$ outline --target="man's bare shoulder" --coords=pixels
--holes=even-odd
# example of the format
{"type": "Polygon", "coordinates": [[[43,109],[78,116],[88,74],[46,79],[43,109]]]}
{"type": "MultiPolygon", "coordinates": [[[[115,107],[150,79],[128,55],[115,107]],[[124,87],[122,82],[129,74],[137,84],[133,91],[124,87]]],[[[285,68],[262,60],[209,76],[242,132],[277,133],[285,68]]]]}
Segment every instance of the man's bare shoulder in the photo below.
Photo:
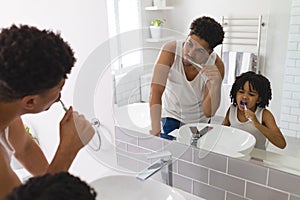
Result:
{"type": "Polygon", "coordinates": [[[168,52],[171,53],[175,53],[176,47],[176,41],[171,41],[166,43],[165,43],[162,48],[163,50],[168,52]]]}

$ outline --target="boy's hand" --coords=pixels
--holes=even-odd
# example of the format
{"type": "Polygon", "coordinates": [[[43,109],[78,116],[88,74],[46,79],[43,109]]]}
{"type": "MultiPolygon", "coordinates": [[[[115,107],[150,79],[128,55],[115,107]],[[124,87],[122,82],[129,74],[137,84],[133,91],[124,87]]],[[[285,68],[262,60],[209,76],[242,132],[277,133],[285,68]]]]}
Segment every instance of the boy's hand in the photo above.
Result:
{"type": "Polygon", "coordinates": [[[258,121],[254,112],[249,109],[245,110],[244,111],[245,116],[247,119],[251,119],[252,121],[252,123],[258,123],[258,121]]]}

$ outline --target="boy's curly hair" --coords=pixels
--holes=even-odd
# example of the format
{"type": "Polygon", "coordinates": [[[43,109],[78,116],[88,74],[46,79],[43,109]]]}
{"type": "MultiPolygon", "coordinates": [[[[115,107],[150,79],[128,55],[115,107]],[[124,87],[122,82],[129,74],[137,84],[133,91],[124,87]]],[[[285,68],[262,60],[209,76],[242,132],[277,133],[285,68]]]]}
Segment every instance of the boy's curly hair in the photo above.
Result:
{"type": "Polygon", "coordinates": [[[198,18],[193,21],[190,26],[190,31],[189,35],[195,35],[202,39],[203,39],[208,43],[211,50],[213,50],[217,45],[222,44],[224,37],[224,32],[222,26],[212,18],[205,16],[198,18]]]}
{"type": "Polygon", "coordinates": [[[42,176],[30,178],[27,182],[13,189],[11,193],[4,198],[4,200],[65,200],[69,199],[84,200],[95,200],[97,194],[93,188],[92,188],[85,182],[67,172],[61,172],[54,174],[46,174],[42,176]]]}
{"type": "Polygon", "coordinates": [[[23,97],[27,95],[38,94],[42,93],[56,86],[63,78],[67,78],[67,74],[69,74],[76,60],[74,57],[74,53],[71,48],[61,37],[59,33],[53,33],[52,31],[44,30],[40,30],[35,27],[31,27],[27,25],[19,25],[21,26],[12,25],[11,27],[2,29],[0,33],[0,101],[4,101],[9,102],[23,97]]]}
{"type": "Polygon", "coordinates": [[[272,94],[270,82],[266,77],[260,74],[256,74],[256,73],[252,71],[247,71],[249,72],[242,73],[240,76],[236,77],[236,79],[234,83],[230,92],[230,97],[233,104],[235,107],[237,104],[236,95],[239,89],[242,89],[247,81],[249,82],[251,89],[253,89],[257,91],[259,96],[261,99],[260,103],[258,105],[259,107],[264,108],[269,105],[269,102],[272,98],[272,94]]]}

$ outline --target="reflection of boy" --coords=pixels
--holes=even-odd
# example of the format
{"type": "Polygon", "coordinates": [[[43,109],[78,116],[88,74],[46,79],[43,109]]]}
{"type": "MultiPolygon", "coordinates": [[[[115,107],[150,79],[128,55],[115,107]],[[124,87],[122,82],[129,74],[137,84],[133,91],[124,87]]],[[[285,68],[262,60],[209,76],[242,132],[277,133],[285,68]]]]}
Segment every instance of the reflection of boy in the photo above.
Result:
{"type": "Polygon", "coordinates": [[[90,187],[87,183],[72,175],[67,172],[61,172],[54,174],[46,174],[42,176],[34,177],[29,179],[26,183],[15,188],[13,190],[9,195],[4,198],[4,200],[20,200],[18,199],[27,200],[63,200],[67,199],[86,200],[95,200],[96,196],[96,193],[94,189],[90,187]]]}
{"type": "Polygon", "coordinates": [[[231,101],[233,102],[226,114],[223,124],[244,130],[252,134],[256,139],[256,143],[255,147],[261,149],[266,149],[266,139],[268,139],[271,143],[280,148],[285,148],[286,144],[285,140],[280,130],[277,125],[273,116],[271,112],[265,108],[269,104],[269,100],[271,100],[271,88],[269,80],[263,76],[259,74],[252,72],[246,72],[237,77],[233,85],[230,93],[231,101]]]}
{"type": "Polygon", "coordinates": [[[49,164],[41,149],[26,131],[23,123],[21,119],[21,115],[29,113],[38,113],[49,109],[52,104],[60,100],[60,93],[67,77],[73,67],[75,60],[72,49],[59,35],[47,30],[40,31],[36,28],[23,25],[19,27],[14,25],[9,28],[2,29],[0,35],[0,167],[1,171],[0,176],[0,199],[12,190],[12,188],[21,184],[19,179],[10,166],[10,162],[12,155],[33,175],[41,175],[50,172],[67,171],[78,152],[92,137],[94,133],[93,127],[90,124],[83,116],[73,111],[72,106],[68,109],[60,123],[60,141],[54,157],[51,163],[49,164]]]}
{"type": "Polygon", "coordinates": [[[160,53],[154,68],[153,77],[151,85],[150,106],[151,123],[152,129],[150,133],[154,135],[159,135],[170,140],[174,137],[167,135],[172,131],[179,128],[183,124],[188,123],[207,122],[209,118],[215,114],[220,102],[220,92],[222,79],[224,75],[224,66],[222,61],[213,51],[214,47],[222,43],[224,36],[224,32],[220,24],[213,19],[208,17],[202,17],[193,21],[190,27],[190,33],[185,41],[173,41],[165,44],[160,53]],[[191,62],[202,64],[202,69],[193,66],[191,62]],[[161,125],[160,120],[162,120],[164,134],[161,134],[161,125]]]}

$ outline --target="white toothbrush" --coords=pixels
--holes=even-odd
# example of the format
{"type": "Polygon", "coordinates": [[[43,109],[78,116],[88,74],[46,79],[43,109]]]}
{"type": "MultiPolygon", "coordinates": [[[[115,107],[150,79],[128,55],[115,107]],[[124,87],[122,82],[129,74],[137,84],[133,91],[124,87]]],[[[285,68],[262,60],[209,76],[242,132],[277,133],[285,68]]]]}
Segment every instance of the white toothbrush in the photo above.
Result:
{"type": "MultiPolygon", "coordinates": [[[[244,110],[247,110],[247,107],[245,102],[241,102],[241,103],[244,107],[244,110]]],[[[251,117],[248,117],[248,119],[251,123],[252,120],[251,117]]]]}
{"type": "Polygon", "coordinates": [[[202,70],[203,68],[201,65],[188,58],[186,58],[190,63],[199,69],[202,70]]]}

